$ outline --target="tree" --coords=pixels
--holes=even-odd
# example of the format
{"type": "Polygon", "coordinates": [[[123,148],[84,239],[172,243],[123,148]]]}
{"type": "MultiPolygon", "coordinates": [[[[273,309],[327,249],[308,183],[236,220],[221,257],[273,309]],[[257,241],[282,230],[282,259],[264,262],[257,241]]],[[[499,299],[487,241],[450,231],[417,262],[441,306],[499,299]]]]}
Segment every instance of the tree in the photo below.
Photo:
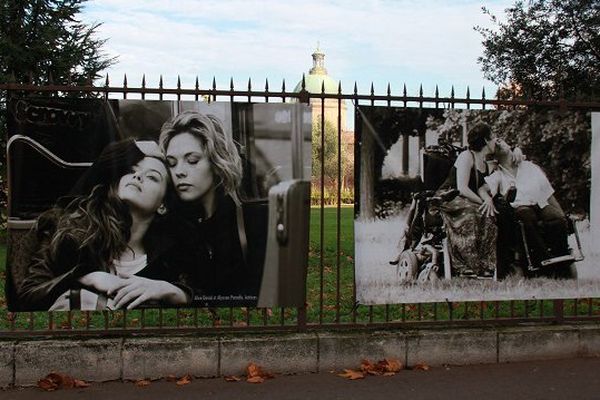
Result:
{"type": "Polygon", "coordinates": [[[105,40],[95,38],[100,23],[86,25],[76,18],[86,0],[0,0],[1,7],[0,26],[0,80],[5,83],[13,78],[18,82],[29,82],[37,84],[47,83],[50,75],[57,84],[73,83],[82,85],[100,77],[100,73],[114,63],[116,59],[107,56],[102,50],[105,40]]]}
{"type": "MultiPolygon", "coordinates": [[[[321,122],[313,123],[312,134],[312,176],[313,188],[320,191],[321,173],[322,164],[321,159],[323,154],[324,166],[324,185],[325,189],[329,189],[333,192],[337,192],[338,180],[338,143],[337,130],[329,121],[325,121],[324,129],[321,129],[321,122]],[[324,146],[322,146],[322,130],[324,133],[324,146]]],[[[340,175],[342,186],[348,169],[348,156],[346,147],[341,145],[341,166],[340,175]]]]}
{"type": "Polygon", "coordinates": [[[591,98],[600,95],[600,3],[596,0],[530,0],[528,1],[516,1],[514,5],[506,10],[506,22],[502,22],[483,7],[483,9],[490,17],[496,29],[474,27],[483,37],[484,54],[478,60],[481,65],[485,77],[502,86],[499,96],[507,99],[510,95],[505,88],[516,87],[524,94],[537,98],[591,98]]]}
{"type": "MultiPolygon", "coordinates": [[[[0,83],[14,81],[24,83],[42,84],[49,83],[51,76],[54,83],[82,85],[100,77],[101,72],[117,61],[110,57],[101,50],[106,40],[95,38],[100,23],[86,25],[76,18],[86,0],[0,0],[0,83]]],[[[5,119],[7,96],[6,91],[0,91],[0,146],[1,150],[0,167],[5,171],[6,125],[5,119]]],[[[0,208],[4,211],[6,204],[6,191],[4,180],[0,179],[0,208]]]]}

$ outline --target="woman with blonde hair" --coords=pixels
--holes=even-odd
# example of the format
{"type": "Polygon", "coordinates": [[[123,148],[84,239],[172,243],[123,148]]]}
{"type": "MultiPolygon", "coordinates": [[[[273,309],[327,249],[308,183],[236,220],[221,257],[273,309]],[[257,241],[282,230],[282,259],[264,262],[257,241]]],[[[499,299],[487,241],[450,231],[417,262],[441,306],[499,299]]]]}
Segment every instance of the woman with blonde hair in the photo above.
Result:
{"type": "Polygon", "coordinates": [[[185,266],[187,281],[193,290],[193,300],[196,305],[234,304],[256,304],[258,292],[258,279],[250,270],[248,261],[243,212],[238,194],[243,175],[241,159],[233,139],[226,133],[220,120],[214,116],[192,111],[184,111],[162,125],[159,143],[165,155],[177,197],[172,208],[171,217],[181,233],[180,248],[180,264],[185,266]]]}

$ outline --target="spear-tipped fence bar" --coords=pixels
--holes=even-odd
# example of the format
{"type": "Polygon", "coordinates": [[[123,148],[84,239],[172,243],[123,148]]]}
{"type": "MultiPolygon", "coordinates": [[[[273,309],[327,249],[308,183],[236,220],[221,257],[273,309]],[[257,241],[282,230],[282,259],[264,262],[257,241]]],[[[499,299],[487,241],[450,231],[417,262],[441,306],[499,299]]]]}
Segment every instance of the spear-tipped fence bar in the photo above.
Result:
{"type": "Polygon", "coordinates": [[[173,96],[180,100],[187,95],[196,101],[202,98],[210,102],[219,100],[228,101],[267,102],[271,99],[280,99],[283,103],[292,98],[307,104],[313,99],[320,102],[321,141],[315,145],[324,146],[325,120],[325,100],[332,99],[337,102],[337,190],[335,238],[335,270],[325,266],[324,174],[324,153],[320,158],[321,175],[319,213],[319,258],[316,273],[318,277],[318,302],[297,308],[255,309],[244,308],[144,309],[131,311],[35,312],[10,313],[4,310],[0,312],[0,337],[61,336],[121,336],[147,334],[151,335],[199,332],[266,332],[350,329],[384,329],[450,326],[514,325],[521,323],[533,323],[548,324],[573,321],[600,321],[600,299],[511,300],[505,301],[450,302],[364,306],[356,304],[356,289],[353,278],[350,299],[342,297],[341,201],[342,161],[342,102],[350,99],[354,104],[433,108],[452,108],[463,104],[467,109],[476,104],[483,108],[532,106],[562,109],[600,110],[600,99],[588,101],[559,99],[532,99],[529,94],[522,97],[504,100],[486,98],[485,87],[479,99],[471,97],[471,89],[467,87],[463,98],[457,97],[453,85],[448,97],[440,97],[440,90],[436,84],[433,96],[424,96],[423,84],[418,87],[418,96],[409,96],[406,84],[402,85],[401,95],[394,95],[391,84],[387,84],[384,95],[376,94],[375,85],[371,83],[368,94],[360,94],[355,81],[351,93],[343,93],[341,81],[334,93],[326,92],[324,83],[317,94],[306,91],[306,78],[302,78],[299,92],[288,92],[283,79],[280,91],[272,91],[267,79],[263,90],[253,89],[249,78],[246,90],[237,90],[232,77],[227,89],[219,89],[213,76],[210,88],[202,88],[197,76],[193,88],[182,87],[181,78],[177,77],[176,88],[164,87],[162,74],[157,87],[149,87],[144,73],[139,87],[129,85],[125,74],[122,86],[112,86],[107,74],[101,87],[90,84],[80,86],[55,84],[51,76],[47,85],[11,82],[0,84],[0,90],[7,91],[9,95],[48,94],[96,94],[108,98],[113,94],[126,99],[130,93],[145,99],[146,95],[173,96]],[[335,271],[335,281],[331,287],[326,285],[325,272],[335,271]],[[334,301],[326,304],[335,295],[334,301]]]}

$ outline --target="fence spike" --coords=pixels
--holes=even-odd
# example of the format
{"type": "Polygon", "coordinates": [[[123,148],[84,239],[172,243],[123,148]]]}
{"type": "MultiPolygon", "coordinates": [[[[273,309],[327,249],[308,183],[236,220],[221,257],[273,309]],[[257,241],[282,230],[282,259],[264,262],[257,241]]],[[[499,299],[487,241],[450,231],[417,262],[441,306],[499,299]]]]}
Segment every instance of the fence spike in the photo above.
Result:
{"type": "Polygon", "coordinates": [[[325,94],[325,85],[323,80],[322,82],[321,89],[321,93],[324,94],[325,94]]]}
{"type": "Polygon", "coordinates": [[[387,95],[388,97],[391,96],[391,85],[388,81],[387,88],[387,95]]]}
{"type": "Polygon", "coordinates": [[[304,85],[306,85],[305,78],[305,74],[304,72],[302,76],[301,89],[304,90],[305,90],[306,86],[304,85]]]}
{"type": "Polygon", "coordinates": [[[471,87],[467,86],[466,93],[466,99],[470,99],[470,88],[471,87]]]}
{"type": "Polygon", "coordinates": [[[424,85],[420,84],[419,93],[419,97],[423,97],[423,86],[424,85]]]}
{"type": "Polygon", "coordinates": [[[216,78],[217,77],[213,76],[212,87],[213,90],[216,90],[216,78]]]}
{"type": "Polygon", "coordinates": [[[141,85],[143,89],[144,88],[146,87],[146,81],[145,74],[143,74],[141,85]]]}
{"type": "Polygon", "coordinates": [[[435,92],[435,97],[436,99],[439,98],[439,88],[437,84],[436,83],[435,92]]]}
{"type": "Polygon", "coordinates": [[[285,81],[285,77],[282,81],[282,92],[285,93],[286,89],[285,81]]]}
{"type": "Polygon", "coordinates": [[[406,83],[404,83],[403,86],[403,97],[407,97],[407,90],[406,83]]]}
{"type": "Polygon", "coordinates": [[[248,83],[248,91],[251,91],[251,79],[249,76],[248,83]]]}
{"type": "Polygon", "coordinates": [[[48,83],[51,85],[55,84],[54,83],[52,71],[50,69],[48,76],[48,83]]]}
{"type": "Polygon", "coordinates": [[[163,87],[163,80],[162,73],[159,78],[159,88],[162,89],[163,87]]]}
{"type": "Polygon", "coordinates": [[[109,87],[109,76],[107,72],[105,80],[105,87],[109,87]]]}
{"type": "Polygon", "coordinates": [[[269,87],[268,78],[266,78],[265,81],[265,91],[267,92],[269,91],[269,87]]]}
{"type": "Polygon", "coordinates": [[[455,92],[454,87],[452,84],[450,97],[451,97],[453,100],[455,96],[455,92]]]}
{"type": "Polygon", "coordinates": [[[342,87],[341,80],[339,80],[338,83],[338,94],[341,95],[342,93],[342,87]]]}
{"type": "Polygon", "coordinates": [[[482,92],[482,100],[485,100],[486,98],[485,87],[483,87],[482,92]]]}
{"type": "Polygon", "coordinates": [[[195,89],[198,90],[199,90],[200,86],[199,88],[199,79],[197,75],[195,78],[195,89]]]}
{"type": "Polygon", "coordinates": [[[356,95],[358,94],[357,86],[357,82],[355,80],[354,85],[354,89],[353,87],[354,95],[356,95]]]}
{"type": "Polygon", "coordinates": [[[233,91],[234,91],[234,84],[233,77],[230,77],[230,90],[233,91]]]}
{"type": "Polygon", "coordinates": [[[178,90],[181,89],[181,82],[180,75],[178,75],[177,82],[177,88],[178,90]]]}
{"type": "Polygon", "coordinates": [[[371,91],[371,96],[374,96],[374,84],[375,83],[371,82],[370,93],[371,91]]]}

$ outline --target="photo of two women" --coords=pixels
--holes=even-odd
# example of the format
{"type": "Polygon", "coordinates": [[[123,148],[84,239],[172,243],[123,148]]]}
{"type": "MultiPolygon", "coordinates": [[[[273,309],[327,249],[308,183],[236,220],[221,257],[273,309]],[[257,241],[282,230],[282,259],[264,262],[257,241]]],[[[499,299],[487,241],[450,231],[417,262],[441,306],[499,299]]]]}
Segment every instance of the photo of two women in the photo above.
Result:
{"type": "Polygon", "coordinates": [[[141,307],[226,306],[256,306],[259,300],[267,250],[269,190],[280,182],[292,179],[291,166],[281,164],[282,160],[292,160],[291,136],[307,130],[301,126],[293,132],[290,109],[254,110],[251,105],[235,111],[229,104],[208,105],[197,102],[153,101],[88,101],[94,105],[82,106],[85,100],[79,100],[75,108],[42,101],[16,107],[10,126],[9,156],[11,187],[9,228],[11,249],[7,280],[9,308],[16,310],[73,310],[131,309],[141,307]],[[255,125],[239,122],[241,115],[260,122],[270,119],[274,111],[289,116],[260,134],[255,131],[255,125]],[[63,147],[78,146],[87,162],[69,160],[70,151],[63,147]],[[45,107],[46,114],[71,113],[70,118],[38,118],[45,107]],[[76,114],[85,116],[81,127],[65,126],[76,114]],[[71,129],[68,145],[55,131],[71,129]],[[54,185],[51,180],[71,182],[54,185]],[[103,125],[93,133],[92,126],[103,125]]]}

